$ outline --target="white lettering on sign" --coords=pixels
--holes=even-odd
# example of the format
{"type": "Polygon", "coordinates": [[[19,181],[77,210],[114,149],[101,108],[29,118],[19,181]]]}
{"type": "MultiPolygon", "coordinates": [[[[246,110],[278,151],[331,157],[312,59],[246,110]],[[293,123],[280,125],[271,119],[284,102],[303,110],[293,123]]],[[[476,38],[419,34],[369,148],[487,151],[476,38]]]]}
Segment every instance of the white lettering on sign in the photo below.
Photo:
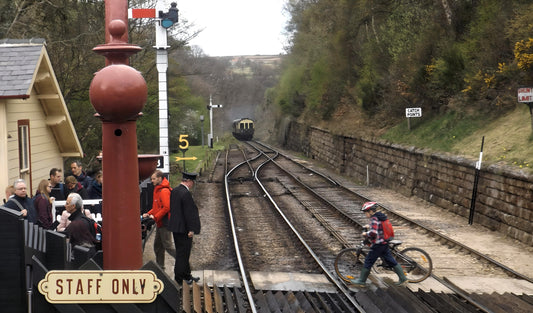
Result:
{"type": "Polygon", "coordinates": [[[533,88],[529,87],[525,87],[523,88],[519,88],[518,91],[518,102],[526,103],[529,102],[533,102],[533,88]]]}
{"type": "Polygon", "coordinates": [[[163,290],[163,282],[157,278],[154,272],[145,270],[133,271],[111,271],[49,271],[43,280],[40,281],[38,286],[39,290],[46,298],[49,303],[149,303],[154,301],[159,293],[163,290]]]}
{"type": "Polygon", "coordinates": [[[420,108],[406,108],[406,117],[421,117],[422,115],[422,109],[420,108]]]}
{"type": "Polygon", "coordinates": [[[156,168],[160,169],[164,168],[164,156],[160,156],[158,159],[158,162],[156,168]]]}

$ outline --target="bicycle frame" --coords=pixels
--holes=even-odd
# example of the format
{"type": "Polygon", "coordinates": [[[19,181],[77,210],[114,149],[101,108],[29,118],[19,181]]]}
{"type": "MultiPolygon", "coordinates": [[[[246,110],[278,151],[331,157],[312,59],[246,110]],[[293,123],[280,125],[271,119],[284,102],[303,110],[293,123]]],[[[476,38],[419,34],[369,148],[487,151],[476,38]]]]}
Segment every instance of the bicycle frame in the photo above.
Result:
{"type": "MultiPolygon", "coordinates": [[[[431,275],[432,269],[432,261],[426,251],[416,247],[409,247],[400,251],[398,249],[402,242],[397,239],[388,243],[391,252],[397,263],[401,265],[409,281],[413,283],[422,281],[431,275]]],[[[364,263],[364,260],[370,249],[368,241],[363,240],[360,244],[353,248],[343,249],[337,256],[335,262],[335,270],[338,276],[346,282],[350,283],[352,279],[358,275],[364,263]]],[[[372,268],[374,272],[380,275],[390,272],[394,272],[393,268],[386,263],[381,257],[374,264],[372,268]]]]}

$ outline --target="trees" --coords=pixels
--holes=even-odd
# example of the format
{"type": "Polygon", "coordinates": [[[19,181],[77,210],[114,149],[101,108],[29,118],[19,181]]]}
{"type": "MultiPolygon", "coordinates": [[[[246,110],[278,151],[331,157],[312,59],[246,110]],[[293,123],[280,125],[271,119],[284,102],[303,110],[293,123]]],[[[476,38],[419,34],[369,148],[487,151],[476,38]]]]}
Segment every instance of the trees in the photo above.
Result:
{"type": "MultiPolygon", "coordinates": [[[[89,166],[97,166],[96,157],[101,149],[101,121],[93,117],[94,111],[89,98],[89,88],[94,73],[105,66],[105,59],[91,50],[104,42],[105,20],[104,0],[49,0],[45,1],[35,0],[0,0],[0,38],[45,38],[50,58],[74,125],[86,156],[83,162],[89,166]]],[[[140,45],[143,50],[130,59],[130,64],[142,73],[148,85],[149,95],[144,111],[144,117],[139,120],[138,127],[139,152],[158,152],[157,143],[153,138],[158,136],[157,87],[157,72],[155,66],[155,53],[153,49],[154,33],[153,21],[136,20],[129,23],[130,28],[129,33],[130,42],[140,45]]],[[[183,38],[192,38],[196,32],[190,29],[185,19],[180,29],[175,31],[183,38]]],[[[154,7],[155,1],[131,1],[131,5],[141,7],[154,7]]],[[[174,39],[170,41],[173,49],[182,48],[186,43],[186,39],[174,39]]],[[[183,86],[185,82],[177,82],[183,86]]]]}
{"type": "Polygon", "coordinates": [[[291,18],[288,30],[292,32],[292,46],[279,85],[272,91],[275,101],[284,112],[300,117],[309,117],[318,115],[327,120],[342,104],[357,108],[369,116],[379,115],[391,124],[402,118],[406,106],[423,107],[426,115],[438,114],[448,109],[451,103],[479,108],[488,113],[516,105],[515,86],[530,83],[532,75],[524,75],[525,71],[516,67],[529,55],[521,54],[522,58],[515,58],[515,43],[528,39],[533,23],[529,14],[533,5],[520,1],[436,1],[430,0],[418,1],[406,0],[390,1],[368,0],[346,1],[317,0],[312,1],[294,0],[287,3],[291,18]]]}
{"type": "Polygon", "coordinates": [[[104,65],[104,59],[92,52],[92,48],[102,43],[104,36],[104,1],[96,1],[52,0],[47,1],[29,0],[1,0],[0,5],[0,37],[17,39],[28,38],[44,38],[53,67],[79,138],[87,158],[83,163],[88,164],[94,162],[101,145],[101,130],[100,123],[97,119],[93,118],[94,110],[89,100],[89,86],[94,73],[104,65]]]}

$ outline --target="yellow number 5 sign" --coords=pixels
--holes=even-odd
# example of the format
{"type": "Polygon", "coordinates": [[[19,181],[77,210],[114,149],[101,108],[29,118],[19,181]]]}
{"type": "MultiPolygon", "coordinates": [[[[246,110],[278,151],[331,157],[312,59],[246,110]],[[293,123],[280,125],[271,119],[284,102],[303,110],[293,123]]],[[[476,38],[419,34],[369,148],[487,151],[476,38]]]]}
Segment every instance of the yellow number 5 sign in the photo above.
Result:
{"type": "Polygon", "coordinates": [[[188,149],[189,145],[189,143],[187,139],[188,135],[184,135],[180,134],[179,139],[179,144],[180,142],[179,148],[183,150],[188,149]]]}

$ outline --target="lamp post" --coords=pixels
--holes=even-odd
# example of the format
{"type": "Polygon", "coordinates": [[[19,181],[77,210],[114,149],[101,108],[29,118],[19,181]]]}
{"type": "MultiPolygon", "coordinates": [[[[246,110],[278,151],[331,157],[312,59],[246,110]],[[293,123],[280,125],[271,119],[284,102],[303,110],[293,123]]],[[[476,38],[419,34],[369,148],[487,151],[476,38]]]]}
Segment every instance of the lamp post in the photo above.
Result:
{"type": "Polygon", "coordinates": [[[202,115],[200,115],[201,127],[201,139],[202,149],[204,146],[204,116],[202,115]]]}

